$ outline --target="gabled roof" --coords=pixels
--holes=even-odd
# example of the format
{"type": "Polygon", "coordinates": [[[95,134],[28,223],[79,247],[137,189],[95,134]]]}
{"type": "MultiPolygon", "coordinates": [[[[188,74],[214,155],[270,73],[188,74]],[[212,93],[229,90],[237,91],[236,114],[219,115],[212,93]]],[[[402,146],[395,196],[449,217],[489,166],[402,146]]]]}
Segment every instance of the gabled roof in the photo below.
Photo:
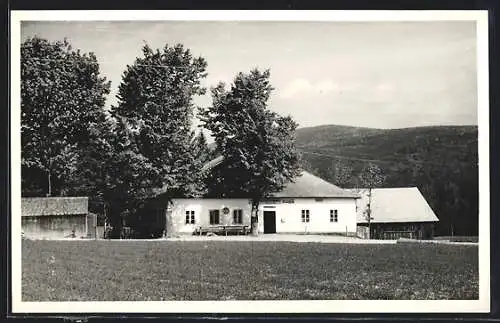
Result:
{"type": "Polygon", "coordinates": [[[39,216],[62,215],[69,215],[88,214],[88,197],[27,197],[21,199],[21,216],[39,216]]]}
{"type": "MultiPolygon", "coordinates": [[[[417,187],[402,187],[400,188],[375,188],[371,190],[371,217],[373,218],[370,223],[387,223],[410,222],[437,222],[439,220],[417,187]]],[[[369,199],[368,196],[368,189],[352,189],[349,191],[361,193],[361,198],[357,202],[357,223],[368,223],[365,213],[369,199]]]]}
{"type": "Polygon", "coordinates": [[[359,194],[341,188],[318,177],[304,170],[301,175],[295,178],[293,182],[287,184],[283,190],[272,195],[276,197],[312,198],[317,197],[327,198],[329,197],[340,198],[358,198],[359,194]]]}
{"type": "MultiPolygon", "coordinates": [[[[273,194],[273,197],[308,198],[326,198],[330,197],[341,198],[358,198],[359,194],[341,188],[318,177],[305,171],[303,171],[301,175],[295,178],[293,182],[288,183],[282,191],[273,194]]],[[[203,170],[206,171],[222,163],[224,157],[220,156],[204,164],[203,170]]]]}

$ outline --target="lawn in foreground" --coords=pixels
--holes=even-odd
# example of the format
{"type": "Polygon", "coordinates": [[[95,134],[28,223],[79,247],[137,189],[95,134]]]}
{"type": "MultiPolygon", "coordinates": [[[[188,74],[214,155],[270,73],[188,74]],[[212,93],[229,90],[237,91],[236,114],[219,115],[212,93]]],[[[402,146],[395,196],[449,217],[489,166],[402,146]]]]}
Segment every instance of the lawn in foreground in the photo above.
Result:
{"type": "Polygon", "coordinates": [[[361,299],[478,299],[478,246],[465,246],[406,244],[376,245],[300,243],[282,242],[235,242],[197,241],[192,242],[152,241],[33,241],[25,240],[22,246],[22,301],[105,301],[224,300],[361,299]]]}

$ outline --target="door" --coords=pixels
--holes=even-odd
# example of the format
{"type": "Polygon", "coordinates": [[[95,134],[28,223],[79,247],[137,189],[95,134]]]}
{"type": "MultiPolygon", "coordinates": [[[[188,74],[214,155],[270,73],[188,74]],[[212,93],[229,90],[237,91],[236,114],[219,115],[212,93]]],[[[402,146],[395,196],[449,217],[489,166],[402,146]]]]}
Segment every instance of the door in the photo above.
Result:
{"type": "Polygon", "coordinates": [[[264,233],[276,233],[276,212],[274,211],[265,211],[263,212],[264,222],[264,233]]]}

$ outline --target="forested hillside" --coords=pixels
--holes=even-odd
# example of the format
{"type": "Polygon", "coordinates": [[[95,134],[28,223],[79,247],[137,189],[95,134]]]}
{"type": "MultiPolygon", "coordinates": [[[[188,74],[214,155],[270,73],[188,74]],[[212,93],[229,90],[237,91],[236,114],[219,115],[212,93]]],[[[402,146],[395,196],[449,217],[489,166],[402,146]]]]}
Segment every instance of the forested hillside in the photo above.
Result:
{"type": "Polygon", "coordinates": [[[441,126],[398,129],[377,129],[330,125],[297,129],[297,146],[303,154],[306,169],[317,175],[345,188],[359,186],[358,176],[364,167],[370,163],[379,166],[385,176],[383,187],[417,186],[426,198],[440,220],[437,230],[438,235],[462,235],[478,235],[478,171],[477,126],[441,126]]]}

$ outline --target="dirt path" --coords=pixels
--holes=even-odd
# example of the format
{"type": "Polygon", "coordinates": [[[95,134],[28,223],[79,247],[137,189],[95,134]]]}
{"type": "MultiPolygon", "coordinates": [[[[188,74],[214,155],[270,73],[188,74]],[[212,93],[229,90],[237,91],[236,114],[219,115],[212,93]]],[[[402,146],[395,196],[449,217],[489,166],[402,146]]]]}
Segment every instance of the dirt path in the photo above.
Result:
{"type": "MultiPolygon", "coordinates": [[[[351,237],[328,235],[304,235],[282,234],[261,234],[258,236],[253,236],[249,235],[243,236],[204,236],[184,235],[176,237],[155,239],[134,239],[112,240],[115,241],[131,242],[136,241],[205,241],[244,241],[267,242],[288,242],[311,243],[331,243],[354,244],[385,244],[408,243],[414,244],[418,243],[429,244],[467,245],[478,245],[478,243],[466,242],[452,242],[445,240],[431,240],[425,241],[405,239],[395,240],[388,240],[362,239],[355,237],[351,237]]],[[[61,239],[49,239],[52,240],[75,241],[80,240],[94,240],[92,239],[76,239],[65,238],[61,239]]]]}
{"type": "Polygon", "coordinates": [[[262,234],[258,236],[186,236],[182,236],[174,238],[168,238],[163,240],[172,241],[257,241],[274,242],[272,241],[280,242],[302,242],[325,243],[341,243],[364,244],[392,244],[396,243],[396,240],[370,240],[353,237],[348,237],[328,235],[298,235],[276,234],[262,234]]]}

